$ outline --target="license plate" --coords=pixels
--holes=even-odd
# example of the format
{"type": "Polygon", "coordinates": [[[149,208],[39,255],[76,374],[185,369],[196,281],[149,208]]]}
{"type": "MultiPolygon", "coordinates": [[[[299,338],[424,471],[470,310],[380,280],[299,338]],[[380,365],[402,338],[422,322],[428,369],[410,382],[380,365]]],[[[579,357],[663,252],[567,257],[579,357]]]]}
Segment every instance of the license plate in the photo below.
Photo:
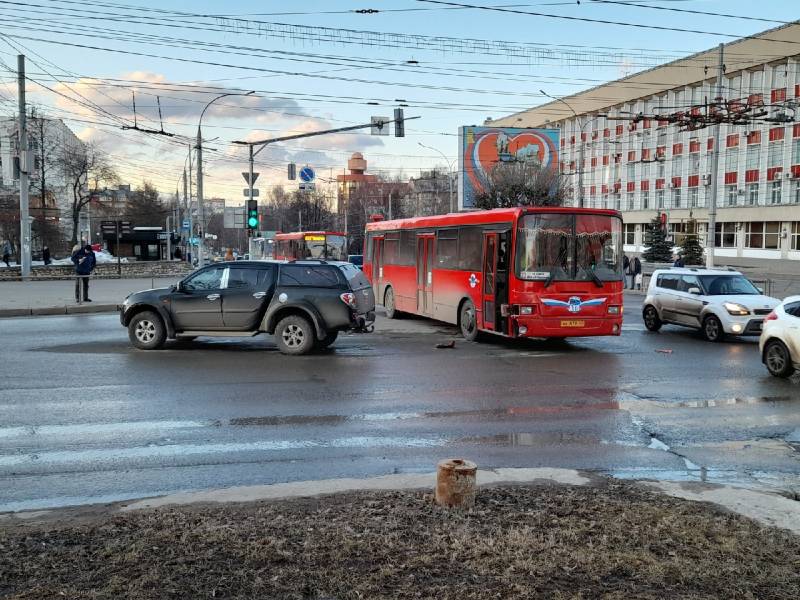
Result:
{"type": "Polygon", "coordinates": [[[561,320],[560,325],[563,328],[580,328],[585,326],[585,320],[561,320]]]}

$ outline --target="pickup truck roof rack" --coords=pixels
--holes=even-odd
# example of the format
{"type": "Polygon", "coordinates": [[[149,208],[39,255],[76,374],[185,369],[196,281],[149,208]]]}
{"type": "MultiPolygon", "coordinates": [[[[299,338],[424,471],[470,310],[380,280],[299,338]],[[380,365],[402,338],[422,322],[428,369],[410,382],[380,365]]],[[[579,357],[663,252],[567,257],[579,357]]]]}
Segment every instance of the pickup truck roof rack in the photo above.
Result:
{"type": "Polygon", "coordinates": [[[287,262],[292,263],[303,263],[310,262],[324,264],[328,264],[328,261],[323,259],[294,259],[287,262]]]}

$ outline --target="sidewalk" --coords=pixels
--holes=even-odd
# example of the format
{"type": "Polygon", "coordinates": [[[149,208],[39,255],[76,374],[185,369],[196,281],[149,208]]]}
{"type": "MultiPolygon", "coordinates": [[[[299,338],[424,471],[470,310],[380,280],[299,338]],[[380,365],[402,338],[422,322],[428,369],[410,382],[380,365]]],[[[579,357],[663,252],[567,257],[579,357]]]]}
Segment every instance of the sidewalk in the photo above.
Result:
{"type": "Polygon", "coordinates": [[[800,596],[799,537],[800,508],[796,501],[771,493],[701,483],[623,482],[565,469],[497,469],[478,472],[479,488],[474,508],[465,511],[442,509],[431,501],[435,474],[385,476],[372,479],[289,483],[188,494],[127,504],[0,515],[0,572],[5,573],[0,592],[10,598],[45,599],[58,597],[215,598],[417,599],[510,598],[763,598],[795,599],[800,596]]]}
{"type": "Polygon", "coordinates": [[[177,282],[179,277],[165,278],[103,279],[90,279],[89,295],[92,302],[79,305],[74,300],[74,280],[34,281],[0,281],[0,317],[36,315],[67,314],[114,311],[127,295],[133,292],[156,287],[167,287],[177,282]]]}

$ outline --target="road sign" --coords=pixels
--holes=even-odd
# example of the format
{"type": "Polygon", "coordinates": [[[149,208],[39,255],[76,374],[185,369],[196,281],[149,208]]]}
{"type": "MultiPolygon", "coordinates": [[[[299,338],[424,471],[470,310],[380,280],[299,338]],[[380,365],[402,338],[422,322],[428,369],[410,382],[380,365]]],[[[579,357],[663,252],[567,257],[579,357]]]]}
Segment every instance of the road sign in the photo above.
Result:
{"type": "Polygon", "coordinates": [[[251,183],[250,178],[250,173],[248,172],[242,172],[245,181],[250,185],[254,185],[256,180],[257,180],[260,173],[258,172],[253,172],[253,178],[251,183]]]}
{"type": "Polygon", "coordinates": [[[372,116],[371,119],[372,126],[371,129],[371,135],[378,135],[389,136],[389,123],[393,120],[389,117],[380,117],[372,116]]]}
{"type": "Polygon", "coordinates": [[[302,182],[307,183],[313,182],[315,178],[315,173],[314,169],[308,166],[304,166],[300,171],[299,176],[302,182]]]}
{"type": "Polygon", "coordinates": [[[105,221],[101,221],[101,230],[106,231],[115,231],[116,229],[116,221],[111,221],[103,220],[105,221]]]}
{"type": "Polygon", "coordinates": [[[192,237],[189,241],[190,245],[196,246],[198,243],[199,239],[196,237],[192,237]]]}
{"type": "Polygon", "coordinates": [[[300,183],[299,186],[299,190],[302,191],[308,192],[315,191],[315,183],[311,182],[307,183],[300,183]]]}
{"type": "Polygon", "coordinates": [[[129,221],[119,221],[120,228],[120,232],[123,233],[130,233],[131,229],[131,222],[129,221]]]}
{"type": "Polygon", "coordinates": [[[238,228],[240,229],[244,227],[245,216],[245,211],[244,207],[225,207],[224,212],[224,219],[223,228],[238,228]]]}
{"type": "MultiPolygon", "coordinates": [[[[244,198],[245,197],[250,197],[250,189],[246,187],[243,191],[244,198]]],[[[259,195],[259,188],[255,188],[251,191],[253,192],[252,197],[258,197],[259,195]]]]}
{"type": "Polygon", "coordinates": [[[170,238],[171,234],[170,232],[158,232],[157,237],[160,240],[166,240],[170,238]]]}
{"type": "Polygon", "coordinates": [[[190,227],[190,222],[188,219],[184,219],[186,220],[183,220],[182,228],[188,230],[190,227]]]}

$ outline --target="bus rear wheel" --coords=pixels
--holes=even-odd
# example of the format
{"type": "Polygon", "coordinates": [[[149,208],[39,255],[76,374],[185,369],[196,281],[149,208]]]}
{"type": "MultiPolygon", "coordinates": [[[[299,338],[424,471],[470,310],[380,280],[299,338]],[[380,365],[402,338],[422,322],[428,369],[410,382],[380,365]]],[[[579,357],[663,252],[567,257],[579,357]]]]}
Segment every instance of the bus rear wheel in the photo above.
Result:
{"type": "Polygon", "coordinates": [[[477,318],[474,305],[471,300],[467,300],[462,304],[459,316],[459,325],[462,335],[466,341],[475,341],[478,336],[477,318]]]}
{"type": "Polygon", "coordinates": [[[388,319],[396,319],[400,312],[396,310],[395,303],[393,288],[389,287],[385,290],[384,301],[384,307],[386,311],[386,315],[388,319]]]}

